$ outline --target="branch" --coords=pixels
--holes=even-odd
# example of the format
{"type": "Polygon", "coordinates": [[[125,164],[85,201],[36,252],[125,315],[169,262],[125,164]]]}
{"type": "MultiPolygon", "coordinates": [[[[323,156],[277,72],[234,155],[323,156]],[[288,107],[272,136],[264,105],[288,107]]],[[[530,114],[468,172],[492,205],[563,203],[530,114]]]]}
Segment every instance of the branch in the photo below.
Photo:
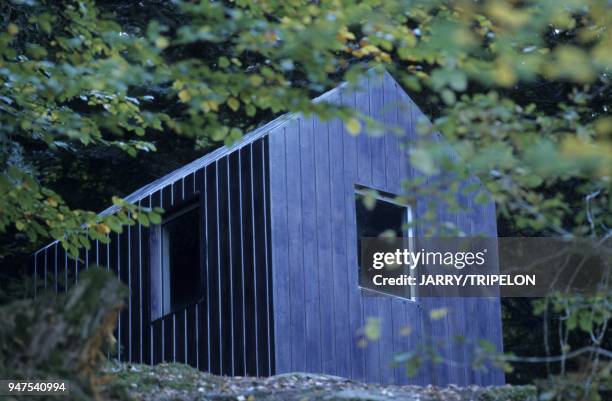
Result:
{"type": "Polygon", "coordinates": [[[584,347],[568,353],[562,355],[547,357],[531,357],[509,356],[503,356],[501,357],[504,361],[513,362],[538,363],[549,362],[558,362],[562,361],[576,357],[585,353],[591,352],[612,359],[612,351],[611,351],[598,347],[588,346],[590,347],[584,347]]]}

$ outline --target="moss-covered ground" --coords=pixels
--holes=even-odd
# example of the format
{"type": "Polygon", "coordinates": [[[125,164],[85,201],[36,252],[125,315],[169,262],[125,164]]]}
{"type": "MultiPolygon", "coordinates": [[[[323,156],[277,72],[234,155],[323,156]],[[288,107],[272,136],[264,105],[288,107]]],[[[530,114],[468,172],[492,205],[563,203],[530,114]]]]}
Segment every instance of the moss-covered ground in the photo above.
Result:
{"type": "Polygon", "coordinates": [[[194,401],[198,400],[231,401],[356,401],[392,401],[396,400],[417,401],[536,401],[537,397],[535,388],[531,386],[464,387],[404,386],[385,386],[361,383],[334,376],[304,373],[289,373],[266,378],[216,376],[202,372],[182,364],[163,364],[154,366],[142,365],[110,364],[106,370],[112,377],[108,394],[111,398],[119,400],[166,401],[194,401]]]}

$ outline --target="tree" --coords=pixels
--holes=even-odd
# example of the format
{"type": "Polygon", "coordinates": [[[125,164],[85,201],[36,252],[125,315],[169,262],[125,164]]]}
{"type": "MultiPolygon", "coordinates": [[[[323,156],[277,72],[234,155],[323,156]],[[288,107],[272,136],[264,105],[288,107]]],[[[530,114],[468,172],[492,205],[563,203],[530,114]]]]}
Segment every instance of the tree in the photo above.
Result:
{"type": "MultiPolygon", "coordinates": [[[[500,215],[514,232],[605,238],[611,236],[610,181],[612,161],[612,118],[609,114],[610,74],[612,47],[609,6],[606,0],[536,0],[521,2],[507,0],[471,1],[338,0],[318,2],[296,1],[109,2],[98,5],[92,0],[58,2],[32,1],[3,2],[0,41],[0,168],[0,233],[18,233],[34,242],[43,237],[57,239],[74,255],[93,238],[104,242],[109,232],[122,230],[124,224],[159,222],[160,210],[142,210],[115,197],[122,210],[117,215],[101,217],[92,212],[69,208],[61,196],[43,184],[45,172],[35,168],[36,154],[64,149],[115,148],[135,157],[156,149],[152,139],[172,133],[193,137],[202,146],[235,140],[263,119],[287,111],[342,118],[351,134],[376,130],[376,123],[339,106],[309,102],[312,96],[344,79],[351,84],[370,65],[385,66],[438,117],[433,126],[422,129],[422,141],[411,146],[409,156],[426,176],[449,170],[460,178],[476,173],[494,196],[500,215]],[[428,137],[437,129],[460,153],[459,160],[451,160],[428,137]]],[[[476,191],[453,183],[425,186],[418,180],[405,184],[415,193],[427,193],[455,208],[455,191],[476,191]]],[[[588,327],[589,331],[605,329],[609,313],[588,327]]],[[[590,310],[599,304],[585,303],[572,311],[590,310]]]]}

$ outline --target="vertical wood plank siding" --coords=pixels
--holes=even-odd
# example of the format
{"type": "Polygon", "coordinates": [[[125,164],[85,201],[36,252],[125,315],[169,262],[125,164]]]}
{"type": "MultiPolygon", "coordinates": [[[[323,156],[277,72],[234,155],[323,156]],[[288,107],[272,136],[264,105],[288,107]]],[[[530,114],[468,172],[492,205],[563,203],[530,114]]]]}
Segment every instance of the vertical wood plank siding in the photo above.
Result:
{"type": "MultiPolygon", "coordinates": [[[[501,348],[501,320],[499,316],[499,300],[429,299],[405,300],[397,297],[377,296],[358,287],[357,248],[354,195],[356,184],[390,193],[403,194],[401,181],[419,173],[408,163],[407,152],[410,140],[416,138],[416,124],[423,114],[388,74],[364,77],[359,90],[351,92],[343,87],[325,100],[353,108],[387,125],[384,135],[347,135],[341,122],[300,116],[269,134],[272,242],[274,299],[283,301],[273,303],[275,342],[276,373],[303,371],[328,373],[370,382],[394,384],[501,383],[504,377],[498,373],[478,373],[460,363],[468,361],[469,348],[454,341],[455,336],[488,339],[501,348]],[[394,353],[414,350],[428,340],[446,345],[438,351],[459,364],[426,366],[413,378],[406,377],[404,368],[396,369],[390,366],[394,353]],[[363,343],[363,328],[370,317],[380,319],[381,339],[363,343]],[[430,322],[429,310],[446,306],[450,311],[447,318],[430,322]],[[471,312],[487,310],[488,315],[480,315],[477,326],[465,323],[471,312]],[[404,134],[400,136],[394,134],[393,127],[399,127],[404,134]]],[[[496,236],[494,205],[479,205],[469,199],[460,199],[470,212],[452,214],[440,207],[441,218],[455,222],[467,234],[484,233],[496,236]]],[[[417,217],[424,214],[430,199],[418,199],[414,206],[417,217]]],[[[420,227],[416,235],[424,235],[424,228],[420,227]]]]}
{"type": "Polygon", "coordinates": [[[201,233],[184,233],[201,236],[201,255],[203,296],[200,301],[151,321],[150,229],[139,224],[127,227],[122,234],[109,234],[110,244],[94,242],[89,250],[82,250],[78,260],[70,259],[58,243],[54,243],[36,252],[33,257],[34,287],[40,294],[41,288],[62,294],[78,281],[78,271],[94,266],[112,270],[130,289],[125,308],[119,316],[115,336],[119,340],[112,356],[122,361],[137,363],[181,362],[216,374],[233,375],[271,375],[274,368],[272,352],[273,341],[271,273],[269,212],[270,204],[267,152],[268,140],[265,136],[257,139],[141,198],[137,203],[144,207],[162,207],[168,211],[176,210],[196,200],[200,204],[201,233]]]}
{"type": "MultiPolygon", "coordinates": [[[[501,349],[500,299],[419,298],[413,300],[377,295],[358,287],[355,187],[361,185],[394,194],[403,194],[402,181],[421,174],[407,162],[410,143],[416,139],[416,124],[426,118],[389,74],[364,76],[357,92],[341,86],[317,99],[353,108],[385,124],[384,135],[348,135],[341,120],[322,121],[317,118],[294,115],[283,116],[258,129],[229,148],[224,147],[140,189],[126,199],[146,207],[161,207],[170,213],[195,202],[199,205],[200,233],[184,233],[199,236],[202,296],[198,302],[153,320],[160,313],[151,313],[151,287],[163,292],[162,278],[150,274],[159,270],[160,239],[158,231],[138,224],[126,228],[122,234],[110,234],[110,244],[94,243],[90,250],[82,250],[77,260],[70,259],[56,242],[33,254],[34,292],[46,291],[65,292],[76,283],[84,269],[96,264],[111,271],[131,288],[117,323],[115,357],[122,361],[143,363],[180,362],[217,374],[262,376],[293,371],[322,372],[370,382],[393,384],[499,384],[505,379],[499,370],[475,371],[469,367],[471,340],[487,339],[501,349]],[[426,344],[444,344],[436,350],[453,364],[425,365],[414,378],[408,378],[403,367],[396,369],[390,365],[394,354],[414,350],[426,344]],[[363,328],[369,318],[378,318],[382,329],[379,341],[365,342],[363,328]],[[444,307],[450,311],[444,319],[429,320],[429,311],[444,307]],[[454,342],[456,335],[468,339],[465,343],[454,342]]],[[[467,210],[455,213],[441,207],[438,211],[440,218],[454,222],[464,233],[497,236],[494,203],[482,205],[459,193],[458,200],[467,210]]],[[[412,207],[417,218],[423,215],[433,200],[421,196],[412,207]]],[[[425,234],[426,226],[416,228],[417,237],[425,234]]]]}

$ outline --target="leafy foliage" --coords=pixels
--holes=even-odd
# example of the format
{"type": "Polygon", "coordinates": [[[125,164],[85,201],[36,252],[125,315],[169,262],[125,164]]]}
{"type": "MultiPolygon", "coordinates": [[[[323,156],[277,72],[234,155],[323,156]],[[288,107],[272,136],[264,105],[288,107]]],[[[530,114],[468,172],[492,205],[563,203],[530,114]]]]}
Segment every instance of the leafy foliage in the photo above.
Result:
{"type": "MultiPolygon", "coordinates": [[[[160,210],[144,210],[114,198],[121,211],[110,217],[68,207],[62,197],[45,185],[44,174],[32,161],[37,152],[89,147],[116,148],[136,158],[157,148],[152,138],[172,132],[195,138],[201,146],[234,141],[261,120],[282,112],[316,113],[325,118],[340,117],[351,134],[376,131],[375,124],[351,110],[329,104],[310,102],[311,97],[343,80],[355,85],[358,76],[371,65],[385,66],[437,117],[433,125],[421,127],[421,140],[411,145],[408,156],[423,173],[405,185],[409,193],[433,195],[452,210],[461,207],[455,198],[460,190],[485,202],[489,196],[474,186],[460,187],[459,180],[476,174],[495,199],[501,217],[510,224],[512,233],[576,236],[610,237],[612,221],[611,205],[612,123],[609,108],[612,49],[609,2],[605,0],[534,0],[528,1],[414,0],[246,1],[154,2],[147,8],[141,2],[49,1],[13,1],[0,4],[3,18],[0,33],[0,233],[22,236],[33,242],[47,236],[60,241],[75,256],[78,246],[88,246],[93,238],[103,242],[110,231],[120,231],[123,224],[158,222],[160,210]],[[448,142],[459,152],[456,158],[448,151],[448,142]],[[445,142],[436,140],[436,132],[444,134],[445,142]],[[141,11],[152,18],[134,18],[141,11]]],[[[562,321],[576,331],[587,328],[583,310],[597,310],[604,327],[610,316],[599,303],[583,300],[569,308],[577,315],[562,321]]],[[[432,228],[432,232],[457,229],[447,224],[432,228]]],[[[435,222],[434,207],[424,218],[435,222]]]]}

